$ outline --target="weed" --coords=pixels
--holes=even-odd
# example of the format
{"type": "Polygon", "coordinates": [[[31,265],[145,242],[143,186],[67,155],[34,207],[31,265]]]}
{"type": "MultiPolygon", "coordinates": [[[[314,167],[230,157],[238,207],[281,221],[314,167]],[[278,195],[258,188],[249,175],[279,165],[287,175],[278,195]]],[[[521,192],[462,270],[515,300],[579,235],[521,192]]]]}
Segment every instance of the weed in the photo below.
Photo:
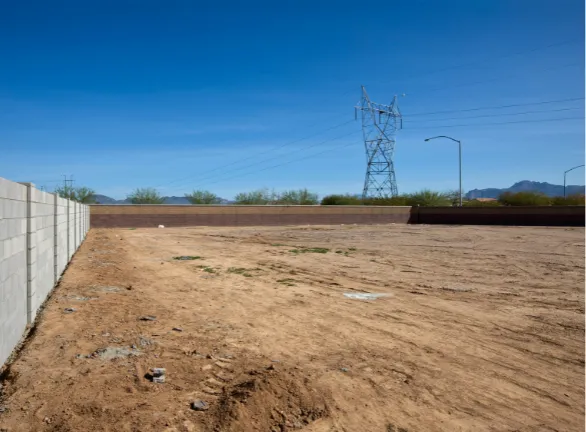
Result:
{"type": "Polygon", "coordinates": [[[196,267],[200,269],[201,269],[206,272],[211,273],[216,273],[216,270],[210,266],[200,265],[196,267]]]}
{"type": "Polygon", "coordinates": [[[299,249],[294,249],[289,251],[289,252],[297,254],[302,253],[319,253],[324,254],[330,251],[326,248],[297,248],[299,249]]]}
{"type": "Polygon", "coordinates": [[[200,260],[204,258],[200,256],[199,256],[177,256],[172,258],[175,260],[200,260]]]}
{"type": "Polygon", "coordinates": [[[341,254],[344,252],[340,250],[336,250],[335,253],[337,254],[341,254]]]}
{"type": "Polygon", "coordinates": [[[277,282],[283,284],[287,286],[295,286],[295,283],[293,282],[298,282],[294,279],[288,278],[283,279],[277,280],[277,282]]]}
{"type": "Polygon", "coordinates": [[[280,243],[275,243],[273,244],[270,245],[274,247],[286,246],[287,246],[287,245],[280,243]]]}
{"type": "Polygon", "coordinates": [[[247,272],[250,272],[248,271],[262,270],[259,268],[255,268],[251,269],[243,268],[230,267],[227,271],[228,273],[232,273],[239,274],[245,277],[253,277],[253,275],[247,272]]]}
{"type": "Polygon", "coordinates": [[[356,251],[357,249],[353,247],[348,249],[350,251],[356,251]]]}

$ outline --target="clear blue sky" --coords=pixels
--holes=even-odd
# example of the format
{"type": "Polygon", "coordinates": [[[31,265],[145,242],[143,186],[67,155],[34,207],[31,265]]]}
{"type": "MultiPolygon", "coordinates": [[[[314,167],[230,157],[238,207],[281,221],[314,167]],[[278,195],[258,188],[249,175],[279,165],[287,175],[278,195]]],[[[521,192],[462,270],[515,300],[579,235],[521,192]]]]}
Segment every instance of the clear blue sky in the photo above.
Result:
{"type": "MultiPolygon", "coordinates": [[[[100,193],[121,199],[136,187],[157,186],[164,195],[180,195],[194,188],[210,189],[225,198],[259,187],[282,189],[306,187],[319,193],[361,192],[366,164],[359,121],[352,122],[362,83],[374,101],[387,104],[398,93],[405,126],[397,135],[395,165],[400,193],[426,188],[445,190],[457,188],[457,147],[449,141],[423,142],[427,136],[446,134],[464,141],[464,188],[505,187],[524,179],[562,184],[564,170],[584,162],[584,1],[576,0],[317,1],[213,2],[175,1],[44,1],[4,2],[0,16],[0,176],[16,181],[33,181],[51,190],[64,174],[73,174],[77,185],[88,185],[100,193]],[[420,115],[416,114],[572,99],[580,100],[486,110],[420,115]]],[[[584,170],[572,171],[568,183],[583,184],[584,170]]]]}

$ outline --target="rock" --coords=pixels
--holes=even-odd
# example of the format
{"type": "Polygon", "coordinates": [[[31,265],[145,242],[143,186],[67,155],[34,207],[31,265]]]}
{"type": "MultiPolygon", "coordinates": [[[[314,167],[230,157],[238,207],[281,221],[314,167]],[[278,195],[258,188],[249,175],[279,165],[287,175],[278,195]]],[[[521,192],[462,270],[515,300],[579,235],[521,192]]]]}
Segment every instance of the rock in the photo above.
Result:
{"type": "Polygon", "coordinates": [[[65,308],[64,311],[64,313],[71,313],[76,312],[76,309],[74,308],[65,308]]]}
{"type": "Polygon", "coordinates": [[[179,332],[182,332],[183,330],[182,328],[178,327],[174,327],[172,330],[179,332]]]}
{"type": "Polygon", "coordinates": [[[210,407],[209,406],[205,401],[201,400],[195,400],[190,403],[191,409],[198,411],[204,411],[208,409],[210,407]]]}
{"type": "Polygon", "coordinates": [[[349,372],[349,369],[344,367],[340,369],[340,371],[345,372],[349,372]]]}
{"type": "Polygon", "coordinates": [[[152,316],[148,315],[146,316],[142,316],[138,319],[140,320],[145,321],[156,321],[156,316],[152,316]]]}
{"type": "Polygon", "coordinates": [[[152,377],[152,382],[155,383],[165,383],[165,375],[161,376],[152,377]]]}

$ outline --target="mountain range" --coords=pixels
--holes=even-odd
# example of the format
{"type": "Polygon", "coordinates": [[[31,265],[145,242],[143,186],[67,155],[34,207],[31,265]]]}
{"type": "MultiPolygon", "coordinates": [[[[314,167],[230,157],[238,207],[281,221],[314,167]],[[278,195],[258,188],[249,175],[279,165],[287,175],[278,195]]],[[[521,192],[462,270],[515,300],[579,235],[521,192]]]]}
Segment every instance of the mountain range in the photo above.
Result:
{"type": "MultiPolygon", "coordinates": [[[[514,184],[510,187],[501,189],[497,188],[477,189],[471,190],[465,194],[465,197],[469,199],[482,198],[498,198],[501,193],[508,192],[516,193],[519,192],[540,192],[548,196],[564,196],[564,189],[563,185],[556,185],[545,182],[536,182],[527,180],[523,180],[514,184]]],[[[566,195],[579,194],[585,194],[585,186],[575,185],[566,185],[566,195]]]]}
{"type": "MultiPolygon", "coordinates": [[[[465,194],[466,199],[485,198],[497,198],[504,192],[524,192],[529,191],[536,192],[540,192],[548,196],[564,196],[563,185],[556,185],[545,182],[536,182],[527,180],[523,180],[514,184],[508,188],[497,188],[475,189],[471,190],[465,194]]],[[[94,195],[98,204],[130,204],[129,199],[119,200],[100,194],[94,195]]],[[[164,204],[190,204],[188,200],[184,197],[174,196],[166,196],[164,199],[164,204]]],[[[567,185],[566,190],[566,195],[579,194],[585,194],[585,186],[575,185],[567,185]]],[[[221,199],[221,204],[230,204],[231,200],[221,199]]]]}

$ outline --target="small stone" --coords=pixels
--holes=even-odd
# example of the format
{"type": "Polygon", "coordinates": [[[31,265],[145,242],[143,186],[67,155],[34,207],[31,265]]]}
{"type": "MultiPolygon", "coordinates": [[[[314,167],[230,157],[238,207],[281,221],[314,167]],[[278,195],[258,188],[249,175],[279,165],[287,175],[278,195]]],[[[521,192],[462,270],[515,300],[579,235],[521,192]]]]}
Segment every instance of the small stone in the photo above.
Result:
{"type": "Polygon", "coordinates": [[[49,417],[45,417],[44,420],[45,423],[49,424],[51,423],[51,419],[49,417]]]}
{"type": "Polygon", "coordinates": [[[146,315],[148,316],[141,316],[139,319],[143,321],[156,321],[156,317],[154,316],[150,316],[146,315]]]}
{"type": "Polygon", "coordinates": [[[65,308],[64,311],[66,313],[71,313],[76,312],[76,309],[74,308],[65,308]]]}
{"type": "Polygon", "coordinates": [[[161,376],[155,376],[152,378],[152,382],[155,383],[165,383],[165,375],[161,376]]]}
{"type": "Polygon", "coordinates": [[[344,367],[340,369],[342,372],[349,372],[349,369],[344,367]]]}
{"type": "Polygon", "coordinates": [[[174,327],[172,330],[179,332],[182,332],[183,330],[182,328],[178,327],[174,327]]]}
{"type": "Polygon", "coordinates": [[[276,367],[272,364],[270,365],[265,369],[270,370],[274,370],[275,368],[276,367]]]}
{"type": "Polygon", "coordinates": [[[198,411],[204,411],[208,409],[210,407],[209,406],[205,401],[201,400],[196,400],[192,402],[191,401],[190,407],[191,405],[191,409],[198,411]]]}

